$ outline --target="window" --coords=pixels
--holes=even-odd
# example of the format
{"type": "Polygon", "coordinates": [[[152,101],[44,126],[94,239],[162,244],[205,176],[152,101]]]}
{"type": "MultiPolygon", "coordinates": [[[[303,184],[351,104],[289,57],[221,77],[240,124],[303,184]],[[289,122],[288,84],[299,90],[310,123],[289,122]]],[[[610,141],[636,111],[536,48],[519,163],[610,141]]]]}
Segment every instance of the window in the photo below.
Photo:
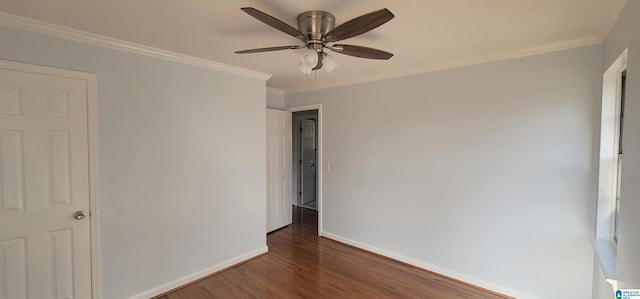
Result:
{"type": "Polygon", "coordinates": [[[598,191],[598,215],[596,233],[597,239],[611,242],[613,247],[618,243],[619,206],[622,199],[620,194],[623,164],[623,138],[624,108],[626,85],[627,50],[626,49],[604,74],[603,79],[603,90],[600,141],[600,161],[598,191]]]}
{"type": "Polygon", "coordinates": [[[619,238],[619,216],[621,197],[621,187],[623,163],[623,139],[624,105],[626,88],[627,50],[625,50],[603,75],[601,122],[600,141],[600,155],[598,175],[598,186],[596,232],[594,247],[606,278],[615,289],[616,286],[617,245],[619,238]]]}
{"type": "Polygon", "coordinates": [[[618,138],[617,142],[618,146],[617,161],[616,165],[617,169],[616,182],[616,203],[613,220],[614,222],[614,228],[613,239],[616,244],[618,242],[618,238],[619,212],[621,196],[620,195],[622,174],[623,142],[623,135],[624,113],[625,105],[626,83],[626,69],[620,75],[620,90],[619,111],[617,124],[618,130],[618,138]]]}

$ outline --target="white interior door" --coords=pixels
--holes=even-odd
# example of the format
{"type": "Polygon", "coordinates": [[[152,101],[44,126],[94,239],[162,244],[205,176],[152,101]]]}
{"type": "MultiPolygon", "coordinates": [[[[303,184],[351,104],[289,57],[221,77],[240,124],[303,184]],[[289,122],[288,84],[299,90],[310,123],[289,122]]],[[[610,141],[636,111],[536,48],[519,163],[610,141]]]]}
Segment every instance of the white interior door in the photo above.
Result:
{"type": "MultiPolygon", "coordinates": [[[[82,80],[4,69],[0,63],[0,299],[91,298],[91,264],[89,215],[80,220],[74,219],[74,213],[78,211],[89,213],[89,171],[87,115],[87,82],[82,80]]],[[[83,218],[79,213],[76,218],[83,218]]]]}
{"type": "Polygon", "coordinates": [[[292,143],[291,139],[292,133],[291,124],[292,120],[292,116],[291,112],[267,109],[267,178],[267,233],[290,224],[292,220],[291,209],[291,188],[292,174],[291,159],[292,143]]]}

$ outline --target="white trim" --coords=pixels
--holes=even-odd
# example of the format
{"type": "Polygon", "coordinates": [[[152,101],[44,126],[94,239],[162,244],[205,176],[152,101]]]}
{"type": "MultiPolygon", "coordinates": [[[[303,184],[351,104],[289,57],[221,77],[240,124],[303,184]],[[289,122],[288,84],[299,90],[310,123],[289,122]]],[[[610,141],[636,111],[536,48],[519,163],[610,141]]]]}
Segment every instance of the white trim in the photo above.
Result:
{"type": "Polygon", "coordinates": [[[97,177],[98,158],[97,151],[98,136],[97,132],[97,117],[98,113],[97,108],[97,78],[95,74],[87,73],[38,65],[15,62],[0,59],[0,68],[18,71],[84,80],[87,88],[88,153],[89,177],[90,236],[91,275],[92,293],[92,299],[99,299],[101,295],[101,272],[99,214],[98,204],[97,177]]]}
{"type": "Polygon", "coordinates": [[[100,232],[99,225],[100,213],[98,195],[98,111],[97,80],[96,75],[92,74],[92,78],[87,80],[88,112],[88,143],[89,165],[90,208],[91,232],[92,268],[92,298],[97,299],[101,297],[102,292],[101,287],[102,283],[101,276],[101,271],[102,267],[101,260],[100,232]]]}
{"type": "Polygon", "coordinates": [[[601,40],[605,40],[608,34],[609,34],[623,10],[629,0],[610,0],[602,15],[597,30],[597,35],[601,40]]]}
{"type": "Polygon", "coordinates": [[[455,279],[483,288],[489,290],[520,299],[540,299],[538,297],[520,292],[492,283],[481,280],[477,278],[462,274],[437,266],[425,263],[421,261],[411,258],[364,243],[352,240],[342,236],[326,232],[323,232],[323,237],[346,244],[367,251],[423,269],[432,272],[436,273],[455,279]]]}
{"type": "Polygon", "coordinates": [[[317,200],[318,222],[318,235],[322,237],[324,233],[323,228],[323,219],[322,215],[323,203],[323,174],[325,167],[329,167],[326,165],[324,165],[323,152],[323,128],[324,124],[323,119],[322,104],[314,104],[312,105],[308,105],[292,107],[286,108],[287,111],[294,112],[312,110],[318,110],[318,159],[317,164],[321,166],[316,169],[318,169],[317,188],[317,200]]]}
{"type": "Polygon", "coordinates": [[[614,240],[616,215],[616,206],[618,186],[618,170],[621,96],[621,73],[627,69],[628,49],[625,49],[603,75],[600,136],[597,203],[596,228],[595,238],[593,244],[597,259],[604,275],[605,279],[615,287],[617,287],[617,245],[614,240]]]}
{"type": "Polygon", "coordinates": [[[601,109],[600,143],[598,179],[597,215],[596,224],[596,238],[609,241],[613,241],[613,233],[615,222],[616,191],[617,189],[617,171],[619,127],[621,83],[620,78],[620,74],[626,69],[627,65],[628,49],[625,49],[616,60],[607,70],[603,76],[602,98],[601,109]]]}
{"type": "Polygon", "coordinates": [[[364,74],[338,82],[316,81],[313,85],[296,88],[285,89],[285,94],[290,94],[301,93],[331,88],[351,85],[375,81],[421,74],[467,66],[482,64],[524,57],[548,53],[593,45],[603,43],[596,35],[589,35],[578,39],[550,44],[541,46],[502,52],[497,52],[465,59],[434,62],[426,67],[419,66],[415,68],[406,69],[392,73],[388,73],[380,75],[373,74],[371,75],[364,74]]]}
{"type": "Polygon", "coordinates": [[[251,70],[225,64],[205,59],[160,49],[99,35],[65,27],[14,15],[3,12],[0,12],[0,25],[27,31],[56,37],[83,43],[142,55],[171,61],[184,64],[243,76],[258,79],[265,80],[269,79],[272,75],[251,70]]]}
{"type": "Polygon", "coordinates": [[[603,272],[607,280],[617,280],[617,264],[616,266],[617,258],[617,252],[616,247],[614,243],[610,241],[599,239],[594,239],[593,242],[594,249],[603,272]]]}
{"type": "Polygon", "coordinates": [[[246,253],[213,266],[209,267],[197,272],[185,276],[152,289],[143,292],[133,296],[129,297],[129,299],[148,299],[162,294],[215,273],[246,261],[268,252],[267,246],[260,248],[246,253]]]}

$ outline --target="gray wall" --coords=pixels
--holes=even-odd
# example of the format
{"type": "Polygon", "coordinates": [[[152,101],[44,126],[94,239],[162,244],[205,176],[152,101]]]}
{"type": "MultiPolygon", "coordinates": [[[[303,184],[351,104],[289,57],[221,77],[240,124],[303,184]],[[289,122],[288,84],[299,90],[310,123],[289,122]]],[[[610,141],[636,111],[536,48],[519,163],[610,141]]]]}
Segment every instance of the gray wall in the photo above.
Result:
{"type": "Polygon", "coordinates": [[[627,4],[612,31],[609,35],[604,44],[603,68],[601,74],[611,65],[624,49],[628,47],[627,87],[625,102],[624,133],[623,143],[624,157],[622,171],[619,238],[618,248],[617,275],[620,288],[640,288],[640,216],[640,185],[638,181],[640,177],[640,45],[640,35],[638,31],[640,27],[640,1],[630,0],[627,4]]]}
{"type": "Polygon", "coordinates": [[[305,93],[286,95],[286,107],[323,103],[324,157],[325,164],[322,217],[325,233],[359,244],[466,277],[522,293],[545,298],[590,298],[593,250],[590,242],[594,231],[596,176],[595,170],[598,117],[601,83],[601,46],[592,46],[536,56],[305,93]]]}
{"type": "Polygon", "coordinates": [[[0,27],[0,59],[4,59],[95,73],[98,79],[99,147],[99,168],[98,173],[102,264],[103,298],[125,298],[151,289],[247,253],[266,248],[265,228],[265,80],[253,79],[132,54],[0,27]]]}
{"type": "Polygon", "coordinates": [[[283,110],[285,106],[285,98],[284,91],[282,90],[275,89],[271,88],[267,88],[266,95],[266,107],[269,109],[283,110]]]}

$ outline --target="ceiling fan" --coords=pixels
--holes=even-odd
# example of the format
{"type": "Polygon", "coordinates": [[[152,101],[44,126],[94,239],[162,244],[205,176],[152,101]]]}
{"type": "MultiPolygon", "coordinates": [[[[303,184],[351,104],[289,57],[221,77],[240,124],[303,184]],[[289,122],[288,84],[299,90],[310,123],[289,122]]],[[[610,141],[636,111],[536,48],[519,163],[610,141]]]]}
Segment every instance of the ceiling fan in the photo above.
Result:
{"type": "Polygon", "coordinates": [[[279,46],[236,51],[235,53],[242,54],[294,49],[308,48],[307,52],[302,56],[299,66],[299,70],[308,75],[311,71],[320,69],[324,66],[327,71],[333,70],[337,65],[337,61],[325,52],[325,48],[338,53],[363,58],[371,59],[388,60],[394,55],[385,51],[361,46],[335,43],[339,41],[360,35],[376,28],[394,18],[393,14],[386,8],[369,13],[353,19],[336,27],[335,18],[330,12],[315,10],[302,13],[297,16],[298,29],[297,29],[278,19],[252,7],[243,7],[241,10],[262,22],[301,41],[304,45],[279,46]]]}

